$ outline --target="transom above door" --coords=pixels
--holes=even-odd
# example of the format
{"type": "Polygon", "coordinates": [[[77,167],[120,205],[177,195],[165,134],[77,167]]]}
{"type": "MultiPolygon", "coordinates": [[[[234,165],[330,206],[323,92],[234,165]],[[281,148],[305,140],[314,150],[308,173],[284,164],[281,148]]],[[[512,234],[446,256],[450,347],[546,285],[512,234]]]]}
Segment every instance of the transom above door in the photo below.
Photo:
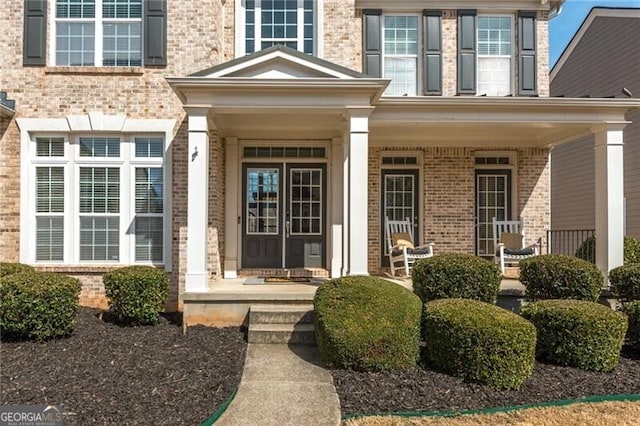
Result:
{"type": "Polygon", "coordinates": [[[243,168],[243,202],[241,223],[242,229],[242,268],[325,268],[326,230],[326,164],[284,163],[244,163],[243,168]]]}

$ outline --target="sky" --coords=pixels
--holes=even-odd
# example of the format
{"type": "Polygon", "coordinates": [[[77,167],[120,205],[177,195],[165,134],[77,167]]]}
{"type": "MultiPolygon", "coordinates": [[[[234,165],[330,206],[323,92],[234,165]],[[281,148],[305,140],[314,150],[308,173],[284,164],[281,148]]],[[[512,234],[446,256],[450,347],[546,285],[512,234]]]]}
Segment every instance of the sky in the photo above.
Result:
{"type": "Polygon", "coordinates": [[[568,0],[563,4],[561,14],[550,21],[549,26],[549,34],[550,46],[549,57],[550,67],[551,69],[578,29],[592,8],[597,6],[604,7],[635,7],[640,8],[640,0],[568,0]]]}

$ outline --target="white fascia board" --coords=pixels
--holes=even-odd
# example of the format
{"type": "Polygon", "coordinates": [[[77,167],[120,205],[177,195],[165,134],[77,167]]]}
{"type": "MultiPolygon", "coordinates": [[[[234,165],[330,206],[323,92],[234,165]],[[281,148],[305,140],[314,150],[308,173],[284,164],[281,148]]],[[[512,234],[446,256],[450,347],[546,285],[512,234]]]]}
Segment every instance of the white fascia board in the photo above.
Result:
{"type": "Polygon", "coordinates": [[[7,117],[12,117],[15,115],[15,111],[12,109],[2,104],[0,104],[0,116],[7,117]]]}
{"type": "Polygon", "coordinates": [[[550,9],[550,2],[546,0],[470,0],[439,0],[427,2],[423,0],[398,0],[391,3],[387,0],[356,0],[356,9],[382,9],[396,12],[413,11],[420,11],[424,9],[478,9],[486,11],[499,10],[541,10],[545,11],[550,9]]]}
{"type": "Polygon", "coordinates": [[[640,9],[617,9],[599,8],[595,7],[590,13],[584,21],[559,58],[549,74],[550,81],[553,81],[554,79],[573,52],[597,17],[609,17],[632,18],[640,18],[640,9]]]}
{"type": "Polygon", "coordinates": [[[438,99],[415,99],[406,101],[398,99],[382,99],[378,104],[371,118],[371,122],[402,121],[423,122],[476,122],[499,123],[530,123],[535,122],[558,123],[588,123],[625,122],[625,114],[640,107],[640,102],[636,99],[593,99],[571,98],[499,98],[493,99],[469,97],[438,99]]]}

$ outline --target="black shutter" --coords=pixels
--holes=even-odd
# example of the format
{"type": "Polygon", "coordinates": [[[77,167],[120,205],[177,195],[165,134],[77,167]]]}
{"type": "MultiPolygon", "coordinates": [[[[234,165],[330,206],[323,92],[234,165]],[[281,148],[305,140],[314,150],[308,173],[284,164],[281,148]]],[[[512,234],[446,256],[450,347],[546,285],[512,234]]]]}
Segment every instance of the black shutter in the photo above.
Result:
{"type": "Polygon", "coordinates": [[[476,10],[458,10],[458,65],[457,63],[458,70],[458,94],[476,94],[476,10]]]}
{"type": "Polygon", "coordinates": [[[363,72],[369,76],[378,78],[382,77],[382,55],[381,48],[382,44],[381,25],[381,10],[369,10],[363,10],[364,49],[363,66],[363,72]]]}
{"type": "Polygon", "coordinates": [[[167,66],[166,50],[167,24],[167,2],[164,0],[148,0],[144,2],[145,6],[144,27],[144,66],[167,66]]]}
{"type": "Polygon", "coordinates": [[[425,95],[442,95],[442,51],[441,26],[442,12],[437,10],[423,10],[424,32],[425,60],[424,64],[425,70],[424,90],[425,95]]]}
{"type": "Polygon", "coordinates": [[[519,14],[519,20],[518,24],[519,30],[519,95],[530,96],[537,94],[537,86],[536,82],[537,78],[536,49],[536,12],[521,11],[519,14]]]}
{"type": "Polygon", "coordinates": [[[46,65],[46,28],[47,4],[46,0],[24,0],[24,24],[23,47],[23,65],[35,65],[42,66],[46,65]]]}

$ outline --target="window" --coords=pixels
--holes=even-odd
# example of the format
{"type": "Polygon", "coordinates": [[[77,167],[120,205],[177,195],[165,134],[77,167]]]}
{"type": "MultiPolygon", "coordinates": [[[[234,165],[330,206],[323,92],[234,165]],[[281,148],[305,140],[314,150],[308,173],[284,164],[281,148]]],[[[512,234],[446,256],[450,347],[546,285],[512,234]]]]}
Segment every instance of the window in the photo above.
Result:
{"type": "Polygon", "coordinates": [[[69,140],[64,137],[36,137],[33,162],[33,180],[35,187],[35,261],[49,263],[145,263],[162,264],[165,260],[165,247],[164,138],[160,137],[140,137],[128,135],[110,136],[80,136],[69,140]]]}
{"type": "Polygon", "coordinates": [[[504,96],[513,93],[512,72],[512,41],[513,37],[512,24],[512,18],[508,16],[477,16],[477,93],[492,96],[504,96]]]}
{"type": "Polygon", "coordinates": [[[57,0],[55,11],[55,64],[59,66],[142,66],[142,0],[57,0]]]}
{"type": "Polygon", "coordinates": [[[311,55],[316,53],[315,37],[317,0],[245,0],[244,5],[244,37],[240,36],[240,40],[244,39],[244,46],[238,46],[244,49],[246,55],[276,45],[284,45],[311,55]]]}
{"type": "Polygon", "coordinates": [[[385,15],[383,25],[383,76],[392,80],[385,93],[390,96],[417,95],[418,55],[418,16],[403,16],[385,15]]]}

